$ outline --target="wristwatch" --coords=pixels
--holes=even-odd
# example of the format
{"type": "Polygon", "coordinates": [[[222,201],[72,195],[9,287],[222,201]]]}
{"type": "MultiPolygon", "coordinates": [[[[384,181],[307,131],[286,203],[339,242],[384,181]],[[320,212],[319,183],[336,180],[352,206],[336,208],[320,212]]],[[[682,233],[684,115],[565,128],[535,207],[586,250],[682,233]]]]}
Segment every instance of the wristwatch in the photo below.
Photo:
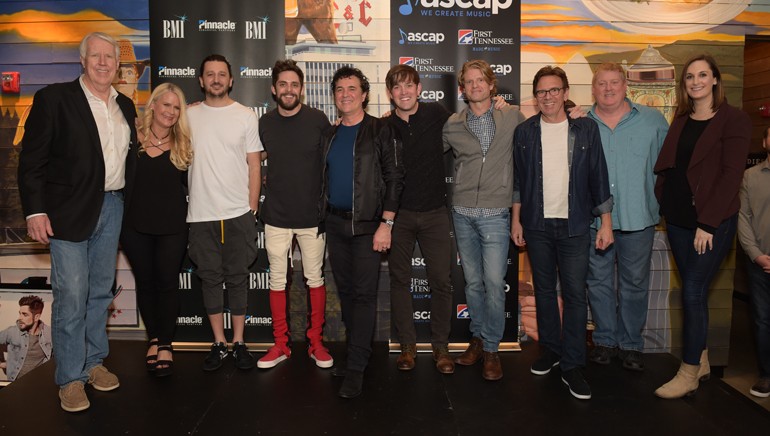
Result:
{"type": "Polygon", "coordinates": [[[394,224],[394,220],[391,219],[381,218],[381,222],[386,224],[387,225],[391,228],[392,228],[394,224]]]}

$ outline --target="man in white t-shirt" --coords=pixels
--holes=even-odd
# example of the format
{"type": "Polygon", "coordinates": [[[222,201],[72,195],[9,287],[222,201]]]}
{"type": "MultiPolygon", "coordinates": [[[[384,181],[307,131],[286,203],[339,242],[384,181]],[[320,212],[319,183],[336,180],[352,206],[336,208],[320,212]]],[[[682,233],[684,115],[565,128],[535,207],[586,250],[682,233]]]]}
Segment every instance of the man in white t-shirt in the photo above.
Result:
{"type": "Polygon", "coordinates": [[[568,117],[565,108],[569,95],[569,83],[565,72],[559,67],[545,66],[538,71],[533,82],[533,91],[540,112],[519,125],[514,133],[513,148],[514,168],[514,193],[511,234],[514,243],[520,247],[526,245],[532,269],[541,355],[530,367],[534,375],[547,375],[555,365],[560,365],[562,380],[569,388],[571,394],[578,399],[591,399],[591,390],[582,373],[586,358],[586,342],[587,304],[585,291],[589,248],[591,243],[590,226],[596,216],[602,218],[595,242],[595,248],[602,251],[614,242],[611,215],[613,201],[608,182],[608,174],[598,127],[592,119],[585,117],[574,119],[568,117]],[[560,317],[556,286],[558,276],[563,300],[563,317],[560,317]]]}
{"type": "Polygon", "coordinates": [[[205,96],[204,102],[187,110],[192,133],[194,160],[189,170],[189,203],[187,220],[190,224],[189,255],[202,282],[203,300],[215,340],[202,366],[205,371],[217,370],[228,353],[227,342],[224,332],[224,306],[223,283],[228,293],[228,307],[232,318],[233,340],[232,350],[236,368],[249,370],[256,365],[244,342],[244,335],[249,269],[256,259],[256,216],[260,191],[260,153],[263,149],[258,132],[258,120],[254,111],[229,98],[233,83],[230,64],[224,56],[213,54],[204,59],[199,70],[199,81],[205,96]]]}

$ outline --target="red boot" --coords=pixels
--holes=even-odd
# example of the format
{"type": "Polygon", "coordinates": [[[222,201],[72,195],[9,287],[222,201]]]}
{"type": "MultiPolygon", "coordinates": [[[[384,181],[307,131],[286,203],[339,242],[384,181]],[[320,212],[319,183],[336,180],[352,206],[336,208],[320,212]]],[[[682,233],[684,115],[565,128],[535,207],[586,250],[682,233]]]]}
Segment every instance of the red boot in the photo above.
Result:
{"type": "Polygon", "coordinates": [[[269,296],[272,318],[273,331],[275,343],[268,351],[266,355],[259,359],[257,363],[258,367],[264,369],[271,368],[290,357],[291,352],[287,345],[289,336],[286,312],[287,302],[287,295],[286,291],[280,291],[270,290],[269,296]]]}
{"type": "Polygon", "coordinates": [[[326,290],[324,286],[309,288],[310,302],[310,325],[307,332],[307,335],[310,345],[308,352],[310,357],[315,361],[317,366],[323,368],[328,368],[333,366],[333,359],[322,343],[323,329],[325,318],[326,290]]]}

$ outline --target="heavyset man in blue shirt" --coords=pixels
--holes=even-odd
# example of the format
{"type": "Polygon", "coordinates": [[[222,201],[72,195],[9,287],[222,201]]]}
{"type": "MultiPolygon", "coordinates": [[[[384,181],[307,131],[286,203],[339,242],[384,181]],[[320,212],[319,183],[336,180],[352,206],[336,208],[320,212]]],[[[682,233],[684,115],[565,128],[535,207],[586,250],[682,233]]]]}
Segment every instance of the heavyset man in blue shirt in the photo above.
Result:
{"type": "MultiPolygon", "coordinates": [[[[626,369],[640,371],[644,368],[642,353],[644,342],[641,334],[647,317],[650,264],[655,228],[660,219],[658,203],[654,195],[655,178],[653,169],[668,129],[668,123],[658,110],[631,102],[626,96],[627,85],[625,71],[618,63],[606,63],[599,66],[592,80],[592,93],[596,102],[587,113],[598,125],[608,169],[610,189],[615,204],[611,213],[615,243],[605,250],[591,248],[589,257],[588,296],[595,328],[593,335],[595,346],[589,357],[592,362],[605,365],[610,363],[612,357],[618,356],[626,369]],[[617,285],[615,270],[617,261],[617,285]]],[[[591,236],[594,241],[599,223],[598,218],[591,227],[591,236]]]]}

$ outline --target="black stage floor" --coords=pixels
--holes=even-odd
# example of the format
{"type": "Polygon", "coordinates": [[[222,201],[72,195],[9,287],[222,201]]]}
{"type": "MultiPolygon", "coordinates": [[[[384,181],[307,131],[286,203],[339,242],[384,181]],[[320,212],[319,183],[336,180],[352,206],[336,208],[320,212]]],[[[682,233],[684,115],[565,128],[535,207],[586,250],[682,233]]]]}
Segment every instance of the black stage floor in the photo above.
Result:
{"type": "MultiPolygon", "coordinates": [[[[121,388],[106,393],[87,388],[92,407],[87,411],[74,414],[61,411],[53,378],[53,365],[49,363],[0,391],[0,436],[30,435],[413,435],[609,435],[734,435],[769,434],[770,414],[716,378],[703,383],[694,397],[682,400],[660,400],[653,395],[654,389],[673,375],[678,365],[676,358],[666,354],[645,355],[647,370],[638,374],[623,370],[618,362],[604,368],[590,363],[585,372],[593,391],[593,399],[584,402],[573,398],[561,381],[558,368],[542,378],[529,373],[529,366],[537,356],[537,345],[524,343],[522,352],[501,353],[505,377],[496,383],[481,379],[481,366],[458,367],[454,375],[444,376],[435,371],[430,354],[419,354],[415,370],[406,373],[395,369],[396,354],[387,354],[386,344],[377,344],[365,377],[363,395],[348,401],[336,396],[341,380],[314,366],[299,342],[291,359],[270,370],[238,371],[229,358],[216,373],[205,373],[199,368],[205,354],[198,352],[177,352],[175,374],[163,380],[149,376],[143,369],[144,343],[132,341],[111,341],[112,352],[105,364],[121,378],[121,388]]],[[[344,346],[331,343],[333,356],[340,356],[344,346]]]]}

